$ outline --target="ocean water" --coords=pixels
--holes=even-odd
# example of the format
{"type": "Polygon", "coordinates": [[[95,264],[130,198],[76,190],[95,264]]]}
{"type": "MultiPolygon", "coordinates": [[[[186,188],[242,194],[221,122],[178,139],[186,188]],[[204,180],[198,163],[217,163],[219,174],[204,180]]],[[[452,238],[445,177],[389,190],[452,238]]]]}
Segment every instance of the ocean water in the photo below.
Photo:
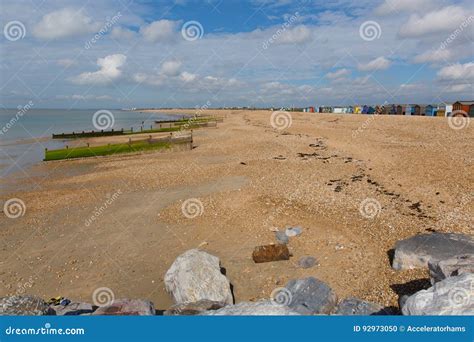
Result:
{"type": "MultiPolygon", "coordinates": [[[[67,141],[51,139],[52,134],[96,130],[93,118],[98,109],[82,110],[46,109],[22,108],[24,109],[0,109],[0,172],[2,177],[9,175],[27,175],[27,170],[29,166],[42,161],[45,148],[52,149],[63,147],[67,141]]],[[[177,119],[176,115],[157,113],[147,113],[117,110],[108,110],[112,113],[114,123],[111,128],[116,130],[133,128],[135,130],[139,130],[141,126],[148,129],[157,120],[177,119]]]]}

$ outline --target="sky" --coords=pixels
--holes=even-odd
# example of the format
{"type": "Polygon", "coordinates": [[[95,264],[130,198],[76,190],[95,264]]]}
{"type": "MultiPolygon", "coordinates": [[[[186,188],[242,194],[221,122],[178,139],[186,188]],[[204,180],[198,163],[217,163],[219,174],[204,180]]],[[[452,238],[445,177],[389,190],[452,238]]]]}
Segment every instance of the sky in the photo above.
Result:
{"type": "Polygon", "coordinates": [[[277,107],[398,103],[437,103],[474,99],[474,1],[412,0],[311,1],[267,0],[238,1],[234,0],[176,0],[172,1],[130,0],[101,1],[43,0],[0,0],[0,24],[4,31],[0,38],[0,103],[3,108],[16,108],[31,102],[38,108],[78,108],[209,107],[236,106],[277,107]]]}

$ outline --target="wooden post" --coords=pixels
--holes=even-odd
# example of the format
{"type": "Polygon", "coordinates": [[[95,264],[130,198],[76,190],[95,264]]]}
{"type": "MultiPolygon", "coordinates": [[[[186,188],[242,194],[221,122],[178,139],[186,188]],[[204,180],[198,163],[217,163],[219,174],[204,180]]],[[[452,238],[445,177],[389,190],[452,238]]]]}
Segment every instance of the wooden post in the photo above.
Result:
{"type": "Polygon", "coordinates": [[[66,145],[66,149],[68,149],[68,145],[66,145]]]}
{"type": "Polygon", "coordinates": [[[90,146],[90,144],[88,142],[87,145],[88,149],[90,146]]]}
{"type": "Polygon", "coordinates": [[[131,131],[133,134],[133,127],[131,127],[131,131]]]}

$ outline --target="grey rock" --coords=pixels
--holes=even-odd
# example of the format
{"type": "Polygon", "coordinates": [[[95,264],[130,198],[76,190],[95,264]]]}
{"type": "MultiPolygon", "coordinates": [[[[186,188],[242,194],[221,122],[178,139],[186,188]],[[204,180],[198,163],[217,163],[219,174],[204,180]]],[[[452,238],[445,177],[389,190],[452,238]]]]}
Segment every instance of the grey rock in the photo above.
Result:
{"type": "Polygon", "coordinates": [[[289,242],[289,238],[287,234],[286,236],[286,232],[282,231],[279,231],[275,232],[276,241],[282,244],[287,244],[289,242]]]}
{"type": "Polygon", "coordinates": [[[229,304],[233,304],[233,297],[228,279],[221,272],[220,261],[217,257],[200,250],[193,249],[184,253],[177,258],[165,275],[164,280],[166,290],[170,293],[173,299],[176,304],[193,302],[197,302],[201,300],[207,300],[229,304]]]}
{"type": "Polygon", "coordinates": [[[197,315],[205,311],[212,310],[217,310],[223,308],[227,303],[205,300],[200,301],[191,303],[186,303],[176,304],[171,307],[162,314],[168,316],[183,315],[197,315]]]}
{"type": "Polygon", "coordinates": [[[370,302],[355,298],[347,298],[340,302],[335,313],[335,314],[340,315],[384,315],[388,314],[383,310],[385,309],[379,304],[370,302]]]}
{"type": "Polygon", "coordinates": [[[448,277],[461,275],[467,273],[474,273],[474,255],[470,254],[468,255],[461,255],[455,256],[451,258],[439,261],[435,260],[429,262],[428,265],[430,273],[431,283],[433,284],[444,279],[448,277]]]}
{"type": "Polygon", "coordinates": [[[301,235],[302,231],[302,227],[300,226],[295,226],[297,227],[292,227],[286,228],[285,232],[288,237],[293,237],[301,235]]]}
{"type": "Polygon", "coordinates": [[[402,308],[403,315],[474,315],[474,294],[473,290],[474,278],[474,274],[467,273],[462,275],[453,277],[449,277],[437,283],[429,289],[420,291],[407,298],[402,308]]]}
{"type": "Polygon", "coordinates": [[[213,311],[207,311],[201,315],[217,315],[240,316],[238,315],[247,316],[277,316],[300,315],[291,309],[287,306],[278,304],[271,300],[262,300],[264,301],[252,302],[242,302],[235,305],[228,305],[221,309],[213,311]]]}
{"type": "Polygon", "coordinates": [[[301,258],[300,258],[298,262],[298,266],[302,268],[310,268],[317,264],[317,261],[315,257],[309,256],[305,256],[301,258]]]}
{"type": "Polygon", "coordinates": [[[335,294],[327,284],[313,277],[303,278],[305,279],[292,280],[287,283],[286,288],[292,296],[288,306],[298,313],[307,315],[316,314],[330,314],[336,307],[337,298],[335,294]]]}
{"type": "Polygon", "coordinates": [[[155,315],[155,311],[154,304],[148,300],[134,299],[116,299],[111,304],[102,306],[92,313],[92,315],[127,315],[144,316],[155,315]]]}
{"type": "Polygon", "coordinates": [[[71,302],[67,305],[58,305],[50,306],[50,309],[53,310],[54,314],[59,316],[68,315],[80,315],[89,314],[95,311],[92,305],[88,303],[71,302]]]}
{"type": "Polygon", "coordinates": [[[16,296],[4,297],[0,298],[0,316],[5,315],[14,315],[18,316],[27,315],[32,316],[47,315],[49,312],[49,308],[45,301],[41,298],[36,296],[26,295],[14,295],[16,296]]]}
{"type": "Polygon", "coordinates": [[[474,254],[474,239],[470,236],[462,234],[446,233],[434,233],[432,234],[420,234],[404,240],[398,241],[395,246],[395,251],[392,266],[396,270],[420,268],[421,267],[427,267],[429,261],[442,260],[450,258],[456,255],[465,254],[474,254]]]}

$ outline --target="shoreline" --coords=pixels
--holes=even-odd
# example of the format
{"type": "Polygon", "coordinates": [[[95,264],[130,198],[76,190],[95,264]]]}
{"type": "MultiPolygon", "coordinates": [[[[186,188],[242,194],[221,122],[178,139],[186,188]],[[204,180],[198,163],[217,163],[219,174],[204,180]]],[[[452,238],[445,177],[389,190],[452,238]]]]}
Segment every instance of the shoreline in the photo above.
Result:
{"type": "Polygon", "coordinates": [[[387,264],[387,251],[400,239],[429,230],[470,233],[472,211],[463,198],[472,191],[473,177],[469,170],[469,138],[472,134],[472,125],[457,131],[450,128],[445,120],[413,118],[407,122],[388,115],[379,115],[355,137],[351,135],[370,117],[365,115],[293,113],[292,126],[283,131],[274,130],[270,123],[271,111],[223,111],[209,110],[203,112],[227,114],[226,120],[216,128],[195,130],[195,149],[188,151],[65,161],[61,163],[35,165],[34,169],[44,173],[38,179],[28,180],[22,186],[28,190],[12,189],[4,196],[23,199],[27,208],[25,215],[17,219],[0,218],[6,229],[0,233],[5,245],[0,252],[4,271],[0,295],[14,294],[17,283],[32,278],[32,285],[28,292],[46,298],[58,295],[88,301],[93,290],[103,285],[112,288],[118,297],[150,298],[160,309],[169,306],[171,302],[163,287],[163,275],[176,257],[186,250],[198,247],[220,258],[228,270],[235,292],[236,302],[268,298],[273,290],[291,278],[313,276],[326,282],[342,297],[353,296],[388,306],[396,304],[397,293],[392,287],[427,277],[426,272],[418,270],[395,272],[387,264]],[[286,225],[301,225],[305,232],[289,245],[294,256],[289,260],[255,265],[250,257],[254,246],[275,242],[273,227],[284,229],[286,225]],[[378,200],[382,209],[377,217],[371,220],[360,215],[359,204],[368,197],[378,200]],[[181,213],[182,203],[191,198],[199,198],[203,207],[202,215],[189,219],[181,213]],[[84,220],[120,189],[120,194],[92,225],[86,228],[84,220]],[[307,255],[316,257],[320,265],[307,269],[297,268],[298,259],[307,255]],[[17,257],[9,253],[20,245],[25,246],[17,257]],[[462,214],[446,218],[457,207],[462,214]]]}

